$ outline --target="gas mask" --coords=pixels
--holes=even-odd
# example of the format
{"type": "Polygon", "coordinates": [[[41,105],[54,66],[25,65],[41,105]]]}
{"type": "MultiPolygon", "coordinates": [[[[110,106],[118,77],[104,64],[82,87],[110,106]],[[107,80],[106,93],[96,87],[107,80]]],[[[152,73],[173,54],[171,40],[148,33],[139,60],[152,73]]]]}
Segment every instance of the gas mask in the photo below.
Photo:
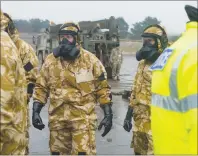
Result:
{"type": "Polygon", "coordinates": [[[158,51],[156,39],[155,40],[155,44],[151,44],[150,42],[144,42],[142,48],[137,52],[136,53],[136,59],[139,61],[143,59],[147,60],[151,62],[155,62],[158,57],[159,57],[160,53],[158,51]]]}
{"type": "Polygon", "coordinates": [[[61,56],[62,57],[66,60],[74,60],[79,56],[80,52],[80,51],[76,46],[76,40],[73,41],[75,42],[69,42],[68,39],[64,38],[59,42],[59,46],[55,49],[54,49],[53,53],[56,58],[61,56]]]}

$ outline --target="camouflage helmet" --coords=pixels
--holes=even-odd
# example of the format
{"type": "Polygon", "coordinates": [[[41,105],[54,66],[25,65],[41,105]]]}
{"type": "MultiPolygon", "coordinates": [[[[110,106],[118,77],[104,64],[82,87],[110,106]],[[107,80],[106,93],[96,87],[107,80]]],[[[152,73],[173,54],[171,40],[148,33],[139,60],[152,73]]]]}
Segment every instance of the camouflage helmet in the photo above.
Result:
{"type": "Polygon", "coordinates": [[[60,27],[59,32],[60,36],[62,34],[77,35],[80,30],[80,29],[79,25],[73,22],[67,22],[65,23],[60,27]]]}
{"type": "Polygon", "coordinates": [[[14,22],[9,14],[5,13],[3,13],[4,17],[8,19],[8,24],[6,26],[5,30],[9,35],[14,42],[16,42],[17,41],[19,37],[19,33],[16,27],[15,26],[14,22]]]}
{"type": "Polygon", "coordinates": [[[1,9],[0,11],[0,16],[1,14],[0,20],[0,24],[1,30],[5,30],[7,27],[9,22],[9,18],[5,16],[3,12],[2,11],[1,9]]]}
{"type": "Polygon", "coordinates": [[[161,53],[168,45],[168,38],[166,33],[165,28],[157,24],[153,24],[155,25],[151,25],[145,28],[143,34],[140,36],[145,37],[152,37],[156,38],[158,47],[158,49],[161,53]]]}
{"type": "Polygon", "coordinates": [[[81,42],[79,34],[80,29],[79,24],[72,22],[67,22],[63,24],[60,28],[58,33],[59,37],[61,35],[67,34],[68,35],[75,35],[76,36],[76,40],[79,45],[81,42]]]}

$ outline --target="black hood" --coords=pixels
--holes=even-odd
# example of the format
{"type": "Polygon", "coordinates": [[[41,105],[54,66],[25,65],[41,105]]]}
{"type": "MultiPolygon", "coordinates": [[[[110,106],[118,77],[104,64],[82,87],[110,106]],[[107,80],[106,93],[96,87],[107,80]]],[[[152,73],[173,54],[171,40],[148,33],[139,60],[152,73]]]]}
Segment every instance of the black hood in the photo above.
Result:
{"type": "Polygon", "coordinates": [[[198,22],[198,9],[192,6],[188,5],[186,5],[185,8],[185,10],[187,14],[190,21],[194,21],[198,22]]]}

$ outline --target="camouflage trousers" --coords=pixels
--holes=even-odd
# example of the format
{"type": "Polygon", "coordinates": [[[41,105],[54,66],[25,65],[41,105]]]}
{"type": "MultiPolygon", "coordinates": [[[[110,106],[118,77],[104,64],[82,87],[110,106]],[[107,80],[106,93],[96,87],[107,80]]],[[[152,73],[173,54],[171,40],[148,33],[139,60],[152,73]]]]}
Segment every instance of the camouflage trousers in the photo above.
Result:
{"type": "Polygon", "coordinates": [[[29,154],[29,129],[30,125],[29,112],[29,106],[28,104],[27,113],[27,126],[26,135],[27,141],[28,143],[27,143],[25,155],[28,155],[29,154]]]}
{"type": "Polygon", "coordinates": [[[55,153],[54,152],[61,155],[71,155],[69,154],[76,155],[82,154],[91,155],[96,155],[96,143],[95,138],[96,128],[91,125],[88,126],[88,128],[77,128],[80,127],[84,127],[84,125],[87,125],[83,122],[76,122],[76,120],[74,124],[74,122],[69,124],[70,126],[63,129],[57,130],[50,130],[50,139],[49,144],[51,153],[55,153]]]}
{"type": "Polygon", "coordinates": [[[114,77],[119,76],[121,65],[121,63],[113,63],[112,66],[112,77],[114,77]]]}
{"type": "Polygon", "coordinates": [[[0,155],[25,155],[26,149],[28,142],[27,143],[26,133],[24,132],[19,132],[14,126],[6,125],[1,125],[0,138],[0,155]]]}
{"type": "Polygon", "coordinates": [[[141,104],[138,104],[133,107],[133,135],[131,144],[131,148],[134,148],[134,152],[143,155],[152,155],[153,153],[153,143],[151,129],[151,124],[150,115],[151,111],[150,110],[150,106],[141,104]]]}

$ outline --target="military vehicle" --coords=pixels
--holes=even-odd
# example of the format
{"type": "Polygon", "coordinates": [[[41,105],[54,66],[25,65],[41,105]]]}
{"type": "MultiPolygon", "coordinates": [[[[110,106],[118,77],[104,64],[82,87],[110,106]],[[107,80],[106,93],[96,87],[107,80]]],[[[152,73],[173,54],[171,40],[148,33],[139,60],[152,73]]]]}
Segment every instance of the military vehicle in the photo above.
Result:
{"type": "MultiPolygon", "coordinates": [[[[111,71],[110,56],[112,48],[116,45],[115,44],[120,42],[119,39],[118,25],[116,19],[112,16],[108,19],[101,20],[95,21],[83,21],[79,22],[80,30],[81,28],[80,34],[81,44],[83,48],[93,53],[98,57],[105,67],[107,71],[108,78],[112,78],[111,71]]],[[[62,24],[54,25],[56,24],[54,24],[44,30],[42,30],[40,34],[36,37],[36,42],[34,39],[33,43],[36,43],[36,53],[40,62],[40,65],[42,65],[47,55],[52,52],[52,49],[58,46],[57,34],[59,29],[62,24]]]]}

